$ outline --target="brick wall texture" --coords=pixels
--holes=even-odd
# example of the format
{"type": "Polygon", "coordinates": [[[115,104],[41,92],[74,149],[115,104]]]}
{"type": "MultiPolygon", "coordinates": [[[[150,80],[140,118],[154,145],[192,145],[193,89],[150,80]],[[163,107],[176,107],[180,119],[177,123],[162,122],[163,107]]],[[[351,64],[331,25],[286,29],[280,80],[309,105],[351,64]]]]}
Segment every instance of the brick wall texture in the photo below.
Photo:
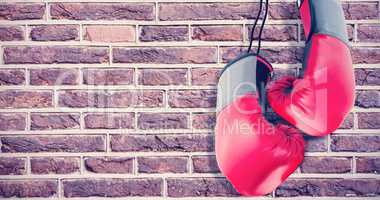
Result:
{"type": "MultiPolygon", "coordinates": [[[[220,172],[215,160],[213,128],[215,123],[216,81],[221,68],[248,46],[248,33],[258,11],[258,0],[42,0],[9,0],[0,2],[0,148],[0,198],[30,198],[34,197],[54,199],[88,197],[92,199],[101,199],[105,197],[131,198],[137,196],[163,198],[188,197],[239,197],[237,193],[220,172]]],[[[306,137],[307,144],[304,162],[289,179],[266,198],[280,199],[301,196],[325,199],[345,199],[349,197],[378,199],[380,195],[380,83],[380,0],[347,0],[342,1],[352,50],[356,79],[356,102],[352,112],[337,131],[328,136],[319,138],[306,137]]],[[[271,0],[267,24],[264,31],[262,55],[272,63],[275,69],[275,78],[288,74],[298,74],[303,55],[304,38],[295,0],[271,0]]]]}

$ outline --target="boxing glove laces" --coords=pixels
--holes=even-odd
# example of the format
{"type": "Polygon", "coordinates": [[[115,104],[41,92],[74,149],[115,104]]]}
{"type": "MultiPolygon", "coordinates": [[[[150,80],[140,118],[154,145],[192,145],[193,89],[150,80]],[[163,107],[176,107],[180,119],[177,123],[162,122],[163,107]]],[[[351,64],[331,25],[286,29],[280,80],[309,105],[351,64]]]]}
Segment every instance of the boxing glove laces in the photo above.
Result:
{"type": "MultiPolygon", "coordinates": [[[[217,86],[217,117],[215,131],[215,147],[217,163],[221,171],[231,183],[236,190],[243,195],[254,196],[267,194],[271,192],[285,180],[298,166],[302,162],[304,155],[304,142],[303,137],[299,130],[282,124],[273,125],[265,119],[265,85],[270,80],[272,69],[272,65],[259,55],[261,43],[260,42],[262,30],[265,22],[265,16],[261,25],[259,36],[259,42],[256,54],[251,51],[253,37],[253,33],[262,9],[262,0],[260,1],[260,10],[254,25],[251,31],[251,41],[247,52],[244,53],[227,64],[222,71],[217,86]]],[[[265,14],[267,17],[268,4],[267,0],[265,14]]]]}
{"type": "Polygon", "coordinates": [[[289,122],[307,134],[314,136],[323,136],[334,131],[339,127],[354,105],[354,92],[355,82],[350,51],[348,44],[348,39],[343,11],[341,4],[339,0],[304,0],[299,2],[299,10],[304,29],[306,40],[302,68],[299,77],[286,76],[268,85],[267,99],[270,105],[275,112],[289,122]]]}

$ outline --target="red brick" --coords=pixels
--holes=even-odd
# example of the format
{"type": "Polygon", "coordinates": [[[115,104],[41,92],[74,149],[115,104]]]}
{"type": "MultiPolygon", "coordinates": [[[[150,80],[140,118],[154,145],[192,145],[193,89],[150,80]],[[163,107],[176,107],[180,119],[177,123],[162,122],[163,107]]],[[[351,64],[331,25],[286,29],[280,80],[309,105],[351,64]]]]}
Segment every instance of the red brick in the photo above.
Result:
{"type": "Polygon", "coordinates": [[[72,173],[79,172],[80,169],[79,158],[71,157],[39,157],[35,158],[31,158],[31,172],[34,174],[68,174],[72,173]]]}
{"type": "Polygon", "coordinates": [[[356,106],[366,108],[379,108],[380,106],[380,91],[378,90],[360,90],[356,92],[355,105],[356,106]]]}
{"type": "Polygon", "coordinates": [[[378,19],[379,17],[379,6],[377,2],[351,2],[347,3],[343,3],[342,6],[344,11],[345,17],[348,20],[357,20],[374,19],[378,19]]]}
{"type": "Polygon", "coordinates": [[[225,20],[250,19],[254,19],[256,18],[259,6],[258,3],[159,3],[159,19],[164,21],[173,20],[225,20]]]}
{"type": "Polygon", "coordinates": [[[45,136],[27,135],[29,136],[4,136],[0,138],[2,144],[1,148],[2,152],[24,152],[28,153],[37,152],[98,152],[105,151],[105,137],[101,136],[94,135],[88,136],[71,135],[63,136],[59,135],[45,136]]]}
{"type": "Polygon", "coordinates": [[[38,26],[32,26],[31,29],[30,36],[31,40],[36,41],[64,41],[75,40],[79,40],[79,26],[77,25],[40,25],[38,26]]]}
{"type": "Polygon", "coordinates": [[[350,158],[340,157],[305,157],[301,165],[300,164],[300,169],[302,173],[347,173],[351,172],[351,160],[350,158]]]}
{"type": "Polygon", "coordinates": [[[365,25],[367,24],[362,24],[358,26],[357,33],[358,40],[361,42],[380,42],[380,37],[378,33],[380,32],[380,24],[373,24],[365,25]]]}
{"type": "Polygon", "coordinates": [[[189,117],[187,113],[140,113],[138,117],[138,125],[140,129],[184,129],[188,128],[188,123],[189,117]]]}
{"type": "Polygon", "coordinates": [[[220,173],[220,171],[215,156],[192,156],[193,167],[193,171],[196,173],[220,173]]]}
{"type": "Polygon", "coordinates": [[[380,48],[372,47],[365,48],[361,47],[357,47],[359,48],[354,48],[351,50],[353,63],[356,64],[373,64],[380,63],[380,48]]]}
{"type": "MultiPolygon", "coordinates": [[[[303,55],[303,48],[295,47],[272,47],[270,48],[262,48],[260,53],[262,57],[266,58],[268,62],[273,63],[286,63],[291,64],[302,63],[303,55]]],[[[228,62],[232,60],[244,52],[248,48],[234,47],[222,47],[221,50],[221,57],[223,62],[228,62]]]]}
{"type": "Polygon", "coordinates": [[[141,173],[183,173],[187,172],[187,157],[140,157],[137,159],[138,165],[138,172],[141,173]]]}
{"type": "Polygon", "coordinates": [[[163,91],[159,90],[143,90],[139,91],[135,90],[127,90],[109,91],[103,90],[95,91],[87,90],[89,91],[81,90],[67,90],[59,92],[59,105],[63,107],[68,107],[81,108],[85,107],[108,108],[137,107],[161,107],[163,104],[163,91]]]}
{"type": "Polygon", "coordinates": [[[187,69],[141,69],[139,73],[139,84],[146,85],[186,85],[187,83],[187,69]]]}
{"type": "Polygon", "coordinates": [[[22,130],[25,130],[26,126],[26,113],[0,113],[0,131],[22,130]]]}
{"type": "Polygon", "coordinates": [[[210,47],[166,47],[158,48],[141,47],[137,48],[113,48],[113,63],[148,63],[171,64],[192,63],[196,64],[209,63],[215,63],[217,55],[216,54],[216,48],[210,47]]]}
{"type": "Polygon", "coordinates": [[[140,41],[146,42],[163,41],[187,41],[188,39],[188,27],[186,26],[140,26],[140,35],[139,37],[140,41]]]}
{"type": "Polygon", "coordinates": [[[306,136],[305,141],[306,143],[305,148],[305,152],[323,152],[327,151],[327,138],[325,137],[310,137],[306,136]]]}
{"type": "Polygon", "coordinates": [[[13,90],[5,90],[0,92],[0,108],[38,108],[51,107],[52,105],[52,92],[50,91],[35,91],[13,90]]]}
{"type": "Polygon", "coordinates": [[[167,178],[167,189],[169,197],[197,197],[199,196],[204,197],[208,197],[225,196],[223,197],[239,196],[239,195],[230,183],[224,178],[167,178]]]}
{"type": "Polygon", "coordinates": [[[129,85],[133,84],[134,80],[134,71],[133,69],[125,68],[110,68],[112,69],[106,68],[108,69],[84,69],[83,72],[83,83],[89,85],[129,85]]]}
{"type": "Polygon", "coordinates": [[[376,196],[380,194],[379,181],[374,179],[289,179],[279,187],[276,191],[276,196],[281,197],[309,196],[317,197],[318,196],[339,196],[344,197],[351,196],[349,197],[358,196],[376,196]]]}
{"type": "Polygon", "coordinates": [[[284,2],[280,2],[282,3],[271,3],[269,6],[269,10],[268,15],[269,19],[281,20],[292,19],[297,19],[299,18],[298,14],[298,10],[295,2],[290,3],[284,2]]]}
{"type": "Polygon", "coordinates": [[[379,173],[380,167],[380,157],[360,157],[356,159],[356,171],[359,173],[379,173]]]}
{"type": "Polygon", "coordinates": [[[356,81],[355,81],[357,85],[380,85],[380,69],[356,69],[355,72],[356,81]]]}
{"type": "MultiPolygon", "coordinates": [[[[20,26],[0,26],[0,41],[19,41],[24,40],[24,28],[20,26]]],[[[0,9],[1,9],[1,5],[0,4],[0,9]]],[[[1,10],[0,11],[1,14],[1,10]]]]}
{"type": "Polygon", "coordinates": [[[32,113],[31,116],[31,130],[40,130],[59,129],[79,129],[80,127],[80,117],[79,113],[32,113]]]}
{"type": "Polygon", "coordinates": [[[216,118],[215,113],[194,113],[192,119],[192,124],[193,128],[198,129],[213,129],[215,126],[216,122],[216,118]]]}
{"type": "Polygon", "coordinates": [[[88,157],[84,160],[85,164],[86,170],[91,172],[98,173],[116,173],[118,174],[133,173],[133,158],[129,157],[88,157]]]}
{"type": "Polygon", "coordinates": [[[30,69],[30,84],[33,85],[74,85],[78,84],[78,71],[79,70],[75,69],[51,68],[49,69],[30,69]]]}
{"type": "Polygon", "coordinates": [[[196,26],[192,27],[192,38],[193,40],[212,41],[243,41],[242,26],[234,25],[217,25],[219,26],[213,25],[215,26],[196,26]]]}
{"type": "Polygon", "coordinates": [[[26,160],[25,158],[13,157],[0,157],[0,175],[21,175],[26,174],[26,160]]]}
{"type": "Polygon", "coordinates": [[[4,64],[42,64],[65,63],[105,63],[109,61],[108,55],[108,51],[106,48],[94,47],[85,47],[63,46],[20,46],[16,47],[4,47],[4,64]]]}
{"type": "Polygon", "coordinates": [[[45,11],[45,4],[43,3],[4,3],[0,4],[0,19],[5,20],[24,20],[41,19],[43,18],[45,11]]]}
{"type": "Polygon", "coordinates": [[[53,19],[60,19],[83,20],[153,20],[155,16],[154,5],[153,3],[117,3],[112,3],[51,3],[51,10],[50,14],[53,19]]]}
{"type": "Polygon", "coordinates": [[[212,86],[217,84],[221,70],[222,69],[214,68],[192,68],[191,71],[192,85],[208,85],[212,86]]]}
{"type": "Polygon", "coordinates": [[[25,70],[21,69],[1,69],[0,72],[0,85],[21,85],[25,84],[25,70]]]}
{"type": "Polygon", "coordinates": [[[134,26],[108,25],[88,25],[90,26],[85,26],[84,31],[84,39],[89,41],[98,42],[111,42],[109,43],[118,42],[134,42],[136,37],[136,33],[135,28],[134,26]]]}
{"type": "Polygon", "coordinates": [[[134,128],[134,113],[87,113],[84,118],[85,123],[85,127],[89,129],[130,129],[134,128]]]}
{"type": "Polygon", "coordinates": [[[358,125],[360,129],[380,129],[380,112],[373,112],[369,113],[358,113],[358,125]]]}
{"type": "Polygon", "coordinates": [[[345,152],[343,151],[352,152],[375,152],[380,150],[380,137],[378,136],[332,136],[331,146],[331,150],[337,152],[345,152]]]}
{"type": "Polygon", "coordinates": [[[139,196],[161,196],[162,179],[155,178],[123,179],[117,178],[112,179],[75,179],[71,180],[69,179],[63,180],[63,186],[64,196],[68,198],[73,197],[116,197],[139,196]]]}
{"type": "Polygon", "coordinates": [[[185,134],[180,134],[176,135],[111,135],[111,147],[112,151],[119,152],[129,152],[133,151],[146,152],[150,151],[165,152],[169,151],[192,152],[207,152],[214,151],[213,136],[211,135],[185,134]]]}
{"type": "MultiPolygon", "coordinates": [[[[265,25],[265,27],[263,30],[261,39],[264,41],[297,41],[298,36],[297,27],[296,25],[265,25]]],[[[248,25],[247,28],[246,34],[246,38],[249,42],[252,26],[254,25],[248,25]]],[[[256,27],[254,34],[254,40],[258,39],[259,32],[259,28],[257,28],[261,25],[259,23],[256,27]]]]}
{"type": "Polygon", "coordinates": [[[212,108],[216,106],[216,91],[214,90],[173,90],[168,92],[169,98],[169,103],[170,107],[177,108],[212,108]]]}
{"type": "Polygon", "coordinates": [[[0,197],[8,198],[13,197],[21,198],[32,197],[52,197],[57,195],[58,189],[58,182],[55,180],[43,179],[45,180],[39,179],[35,179],[33,180],[0,180],[0,197]]]}

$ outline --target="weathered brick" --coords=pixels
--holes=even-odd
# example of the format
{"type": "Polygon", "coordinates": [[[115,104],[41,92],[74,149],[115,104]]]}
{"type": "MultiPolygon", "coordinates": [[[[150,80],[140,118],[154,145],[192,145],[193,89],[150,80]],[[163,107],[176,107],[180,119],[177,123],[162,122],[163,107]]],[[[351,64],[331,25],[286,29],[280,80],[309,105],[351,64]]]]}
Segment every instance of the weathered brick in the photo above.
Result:
{"type": "MultiPolygon", "coordinates": [[[[19,41],[24,40],[24,28],[20,26],[0,26],[0,41],[19,41]]],[[[1,5],[0,4],[0,9],[1,9],[1,5]]],[[[1,13],[1,10],[0,11],[1,13]]]]}
{"type": "Polygon", "coordinates": [[[352,113],[350,114],[345,118],[343,122],[339,128],[342,129],[352,129],[354,125],[354,116],[352,113]]]}
{"type": "Polygon", "coordinates": [[[89,136],[70,135],[64,136],[60,136],[55,135],[49,136],[41,136],[29,135],[27,136],[4,136],[0,138],[2,144],[1,148],[2,152],[96,152],[105,151],[105,137],[93,135],[89,136]]]}
{"type": "Polygon", "coordinates": [[[195,68],[191,69],[191,77],[192,85],[209,85],[211,86],[216,85],[221,71],[221,69],[215,68],[195,68]]]}
{"type": "Polygon", "coordinates": [[[31,40],[36,41],[62,41],[75,40],[79,40],[79,26],[77,25],[40,25],[38,26],[32,26],[31,29],[30,36],[31,40]]]}
{"type": "Polygon", "coordinates": [[[298,10],[295,2],[290,3],[284,2],[280,2],[282,3],[271,3],[269,6],[269,10],[268,15],[270,19],[278,20],[293,19],[297,19],[299,18],[298,14],[298,10]]]}
{"type": "Polygon", "coordinates": [[[356,64],[373,64],[380,63],[380,48],[369,47],[367,48],[361,48],[357,47],[359,48],[354,48],[351,50],[353,63],[356,64]]]}
{"type": "Polygon", "coordinates": [[[115,197],[138,196],[161,196],[162,179],[154,178],[149,179],[145,178],[135,179],[123,179],[115,178],[113,179],[76,179],[72,180],[68,179],[63,181],[64,196],[68,198],[73,197],[115,197]]]}
{"type": "Polygon", "coordinates": [[[129,157],[87,157],[89,158],[85,158],[85,164],[86,170],[91,172],[98,173],[116,173],[120,174],[129,173],[133,173],[133,158],[129,157]]]}
{"type": "Polygon", "coordinates": [[[141,69],[139,73],[139,84],[146,85],[186,85],[187,81],[187,69],[141,69]]]}
{"type": "Polygon", "coordinates": [[[358,124],[360,129],[380,129],[380,112],[375,112],[371,113],[358,113],[358,124]]]}
{"type": "Polygon", "coordinates": [[[379,173],[380,167],[380,157],[360,157],[356,159],[356,171],[359,173],[379,173]]]}
{"type": "Polygon", "coordinates": [[[305,157],[301,165],[300,164],[300,169],[302,173],[347,173],[351,171],[351,160],[350,158],[340,157],[305,157]]]}
{"type": "Polygon", "coordinates": [[[21,69],[1,69],[0,72],[0,85],[23,85],[25,82],[25,70],[21,69]]]}
{"type": "Polygon", "coordinates": [[[84,118],[85,123],[85,127],[89,129],[130,129],[134,128],[134,113],[87,113],[84,118]]]}
{"type": "Polygon", "coordinates": [[[4,47],[4,64],[41,64],[64,63],[104,63],[109,61],[107,48],[93,47],[84,47],[62,46],[20,46],[16,47],[4,47]]]}
{"type": "Polygon", "coordinates": [[[204,26],[194,26],[192,29],[192,38],[193,40],[212,41],[243,41],[242,26],[234,25],[220,25],[208,26],[202,25],[204,26]]]}
{"type": "Polygon", "coordinates": [[[0,19],[5,20],[24,20],[41,19],[43,18],[45,10],[45,4],[43,3],[4,3],[0,4],[0,19]]]}
{"type": "Polygon", "coordinates": [[[358,26],[357,33],[358,40],[361,42],[380,42],[380,37],[378,33],[380,32],[380,24],[371,24],[365,25],[367,24],[362,24],[358,26]]]}
{"type": "Polygon", "coordinates": [[[58,189],[58,182],[55,180],[51,180],[47,179],[43,180],[33,179],[35,180],[0,180],[0,197],[8,198],[13,197],[23,198],[30,197],[52,197],[57,195],[58,189]]]}
{"type": "Polygon", "coordinates": [[[133,26],[110,25],[109,25],[88,25],[90,26],[85,26],[84,31],[84,39],[89,41],[98,42],[132,42],[136,40],[136,34],[135,27],[133,26]]]}
{"type": "Polygon", "coordinates": [[[380,91],[376,90],[367,90],[365,91],[357,91],[355,101],[355,106],[366,108],[379,108],[380,106],[380,91]]]}
{"type": "Polygon", "coordinates": [[[380,184],[378,180],[374,179],[289,179],[279,187],[276,191],[276,196],[282,197],[305,196],[314,196],[312,197],[321,196],[376,196],[380,194],[380,184]]]}
{"type": "Polygon", "coordinates": [[[196,64],[209,63],[215,63],[217,55],[216,52],[216,48],[210,47],[176,47],[154,48],[143,47],[145,48],[138,47],[140,48],[113,48],[113,63],[150,63],[169,64],[192,63],[196,64]]]}
{"type": "Polygon", "coordinates": [[[111,135],[111,147],[112,151],[118,152],[141,151],[141,152],[152,151],[163,152],[167,151],[196,152],[196,151],[203,152],[207,152],[214,151],[213,135],[182,134],[177,135],[111,135]]]}
{"type": "Polygon", "coordinates": [[[140,26],[140,33],[139,40],[144,42],[165,41],[187,41],[188,39],[188,27],[186,26],[140,26]]]}
{"type": "Polygon", "coordinates": [[[20,130],[25,130],[26,126],[26,113],[0,113],[0,129],[1,131],[20,130]]]}
{"type": "MultiPolygon", "coordinates": [[[[286,63],[291,64],[302,63],[303,53],[303,48],[295,47],[272,47],[270,48],[262,48],[260,53],[262,57],[266,58],[268,62],[273,63],[286,63]]],[[[222,47],[221,50],[221,57],[223,62],[228,62],[232,60],[245,51],[246,51],[246,48],[236,47],[222,47]]]]}
{"type": "Polygon", "coordinates": [[[59,129],[79,129],[80,127],[80,114],[78,113],[32,113],[31,116],[31,130],[40,130],[59,129]]]}
{"type": "Polygon", "coordinates": [[[68,174],[72,173],[79,172],[80,166],[80,162],[79,158],[73,157],[35,157],[37,158],[32,157],[30,163],[31,161],[31,172],[35,174],[68,174]]]}
{"type": "Polygon", "coordinates": [[[230,183],[224,178],[168,178],[167,181],[167,189],[169,197],[194,197],[201,196],[205,197],[222,196],[228,197],[235,196],[239,196],[239,195],[230,183]]]}
{"type": "Polygon", "coordinates": [[[192,156],[193,167],[193,171],[196,173],[220,173],[220,171],[215,156],[192,156]]]}
{"type": "Polygon", "coordinates": [[[305,141],[306,143],[305,148],[305,152],[323,152],[327,151],[327,138],[325,137],[315,137],[305,136],[305,141]]]}
{"type": "Polygon", "coordinates": [[[0,160],[0,175],[22,175],[26,173],[26,160],[25,158],[11,157],[1,157],[0,160]]]}
{"type": "Polygon", "coordinates": [[[140,157],[137,159],[138,165],[138,172],[141,173],[183,173],[187,172],[187,157],[140,157]]]}
{"type": "Polygon", "coordinates": [[[344,11],[345,17],[348,20],[356,20],[373,19],[377,19],[379,18],[379,14],[378,9],[379,11],[378,3],[376,2],[350,2],[348,3],[343,3],[342,6],[344,11]]]}
{"type": "Polygon", "coordinates": [[[49,69],[30,69],[30,84],[33,85],[73,85],[78,84],[78,71],[79,70],[75,69],[51,68],[49,69]]]}
{"type": "MultiPolygon", "coordinates": [[[[265,27],[263,30],[261,39],[264,41],[297,41],[298,36],[297,27],[296,25],[265,25],[265,27]]],[[[249,40],[251,32],[253,25],[248,25],[246,31],[246,39],[249,40]]],[[[258,40],[259,30],[258,27],[262,24],[258,24],[254,32],[254,40],[258,40]]]]}
{"type": "Polygon", "coordinates": [[[36,108],[51,107],[52,105],[52,92],[50,91],[35,91],[13,90],[6,90],[0,92],[0,108],[36,108]]]}
{"type": "Polygon", "coordinates": [[[117,3],[112,3],[51,3],[51,10],[50,14],[53,19],[60,19],[83,20],[153,20],[155,16],[154,5],[153,3],[117,3]]]}
{"type": "Polygon", "coordinates": [[[380,69],[357,69],[355,70],[356,84],[359,85],[380,85],[380,69]]]}
{"type": "Polygon", "coordinates": [[[188,128],[188,119],[189,117],[187,113],[140,113],[138,117],[138,125],[140,129],[184,129],[188,128]]]}
{"type": "Polygon", "coordinates": [[[160,3],[159,6],[159,19],[164,21],[173,20],[223,20],[251,19],[255,19],[257,15],[259,6],[258,3],[160,3]]]}
{"type": "Polygon", "coordinates": [[[217,94],[215,90],[173,90],[168,92],[169,98],[168,102],[170,106],[170,107],[177,108],[212,108],[216,106],[216,94],[217,94]]]}
{"type": "Polygon", "coordinates": [[[331,146],[331,150],[334,151],[339,151],[358,152],[375,152],[380,150],[380,137],[376,136],[332,136],[331,146]]]}
{"type": "Polygon", "coordinates": [[[192,124],[193,128],[198,129],[212,129],[215,127],[216,121],[216,117],[215,113],[194,113],[192,119],[192,124]]]}
{"type": "Polygon", "coordinates": [[[59,92],[59,105],[63,107],[70,107],[79,108],[88,107],[107,108],[114,107],[112,108],[131,107],[159,107],[163,105],[163,91],[159,90],[143,90],[139,91],[135,90],[125,90],[115,91],[113,90],[109,91],[103,90],[95,91],[87,90],[89,91],[81,90],[67,90],[59,92]]]}
{"type": "Polygon", "coordinates": [[[134,78],[133,79],[134,74],[134,70],[133,69],[125,68],[112,68],[110,69],[84,69],[83,72],[83,83],[89,85],[129,85],[133,84],[134,78]]]}

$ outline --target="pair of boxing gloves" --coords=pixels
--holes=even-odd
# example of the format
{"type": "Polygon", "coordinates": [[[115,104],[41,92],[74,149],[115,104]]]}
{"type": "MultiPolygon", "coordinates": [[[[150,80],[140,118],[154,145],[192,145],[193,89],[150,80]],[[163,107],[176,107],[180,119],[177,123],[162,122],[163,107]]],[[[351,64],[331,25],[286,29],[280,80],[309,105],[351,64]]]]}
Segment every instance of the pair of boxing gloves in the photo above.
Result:
{"type": "Polygon", "coordinates": [[[339,0],[303,0],[299,6],[299,11],[303,25],[306,39],[302,69],[299,77],[286,76],[276,81],[271,79],[272,66],[264,58],[252,53],[247,53],[230,62],[221,73],[218,84],[217,109],[217,121],[215,129],[215,144],[217,161],[220,169],[237,191],[243,195],[255,196],[268,194],[276,189],[289,175],[293,173],[302,161],[304,156],[304,144],[303,133],[313,136],[324,136],[336,130],[341,124],[352,108],[354,103],[354,76],[343,11],[339,0]],[[265,116],[265,100],[274,111],[291,125],[269,123],[265,116]]]}

